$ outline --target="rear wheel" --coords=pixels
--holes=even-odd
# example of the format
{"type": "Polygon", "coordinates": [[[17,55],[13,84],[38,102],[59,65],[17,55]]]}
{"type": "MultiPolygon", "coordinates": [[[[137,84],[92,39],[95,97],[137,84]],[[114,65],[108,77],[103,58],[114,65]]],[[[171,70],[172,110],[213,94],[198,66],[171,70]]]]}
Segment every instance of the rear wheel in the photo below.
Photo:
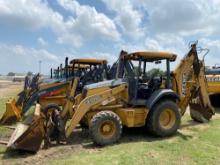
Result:
{"type": "Polygon", "coordinates": [[[112,144],[116,142],[120,139],[122,131],[122,123],[118,115],[111,111],[103,111],[98,113],[92,118],[91,123],[89,126],[90,133],[94,142],[99,145],[105,145],[112,144]]]}
{"type": "Polygon", "coordinates": [[[159,102],[153,107],[153,108],[148,115],[147,122],[147,127],[151,134],[162,137],[169,136],[170,136],[176,133],[180,125],[181,117],[177,104],[175,102],[167,100],[163,100],[165,101],[159,102]]]}

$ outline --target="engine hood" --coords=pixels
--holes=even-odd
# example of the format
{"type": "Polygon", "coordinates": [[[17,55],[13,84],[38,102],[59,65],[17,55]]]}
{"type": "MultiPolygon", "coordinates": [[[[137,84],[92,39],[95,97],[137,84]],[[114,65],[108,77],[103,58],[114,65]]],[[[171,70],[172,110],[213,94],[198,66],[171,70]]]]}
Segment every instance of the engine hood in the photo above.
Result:
{"type": "Polygon", "coordinates": [[[105,87],[112,87],[116,86],[127,83],[122,79],[112,79],[114,80],[109,80],[96,83],[95,83],[88,85],[85,86],[84,89],[88,90],[96,88],[105,87]]]}

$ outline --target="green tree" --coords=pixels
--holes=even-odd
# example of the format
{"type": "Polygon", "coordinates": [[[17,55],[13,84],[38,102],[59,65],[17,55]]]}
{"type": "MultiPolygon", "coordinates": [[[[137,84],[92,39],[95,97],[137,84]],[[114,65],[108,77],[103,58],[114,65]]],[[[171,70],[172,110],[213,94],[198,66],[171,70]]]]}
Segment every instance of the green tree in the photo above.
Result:
{"type": "Polygon", "coordinates": [[[150,70],[147,72],[147,75],[156,76],[162,76],[166,73],[164,71],[158,68],[154,68],[150,70]]]}
{"type": "Polygon", "coordinates": [[[29,71],[27,74],[28,76],[32,76],[33,74],[34,73],[29,71]]]}
{"type": "Polygon", "coordinates": [[[9,76],[15,76],[15,73],[14,72],[10,72],[6,75],[9,76]]]}

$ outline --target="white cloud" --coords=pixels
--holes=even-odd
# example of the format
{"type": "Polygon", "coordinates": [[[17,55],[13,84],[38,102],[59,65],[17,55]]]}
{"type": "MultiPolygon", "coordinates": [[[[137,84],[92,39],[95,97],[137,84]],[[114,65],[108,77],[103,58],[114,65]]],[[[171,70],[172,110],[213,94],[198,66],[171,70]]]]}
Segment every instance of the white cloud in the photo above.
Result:
{"type": "Polygon", "coordinates": [[[102,13],[97,12],[95,8],[87,5],[80,5],[77,1],[73,0],[58,0],[59,4],[66,10],[72,12],[73,16],[69,17],[67,23],[66,21],[68,34],[61,37],[59,39],[60,42],[65,42],[65,41],[69,42],[71,36],[74,40],[75,35],[79,44],[83,42],[83,40],[87,40],[91,38],[96,38],[96,39],[100,38],[106,40],[114,41],[118,41],[120,39],[120,35],[113,21],[108,17],[102,13]]]}
{"type": "Polygon", "coordinates": [[[188,50],[187,44],[182,37],[179,37],[174,35],[170,35],[162,34],[164,35],[159,35],[152,37],[146,37],[143,42],[127,43],[128,42],[121,43],[117,45],[117,49],[120,50],[122,49],[129,52],[140,51],[167,51],[171,52],[176,53],[179,55],[181,55],[188,50]]]}
{"type": "Polygon", "coordinates": [[[40,36],[37,40],[38,44],[40,44],[42,46],[48,46],[48,42],[46,41],[44,41],[46,40],[41,37],[40,36]]]}
{"type": "Polygon", "coordinates": [[[98,57],[99,58],[108,60],[108,64],[112,65],[115,61],[116,63],[117,58],[118,58],[117,54],[111,54],[107,52],[95,52],[91,54],[94,56],[92,57],[98,57]]]}
{"type": "Polygon", "coordinates": [[[6,24],[19,28],[31,30],[35,30],[44,27],[49,27],[56,26],[52,29],[58,28],[58,29],[62,27],[62,25],[63,17],[58,13],[49,8],[47,3],[46,1],[38,0],[30,0],[32,1],[26,0],[10,0],[4,1],[6,0],[0,0],[0,22],[6,24]]]}
{"type": "Polygon", "coordinates": [[[205,36],[213,35],[217,33],[219,34],[219,28],[218,28],[220,24],[219,20],[220,14],[220,2],[217,0],[196,0],[198,1],[190,0],[184,0],[186,1],[178,0],[165,0],[159,1],[141,0],[141,3],[133,3],[134,5],[143,6],[149,15],[149,25],[151,26],[151,30],[155,33],[177,33],[186,36],[198,35],[205,36]]]}
{"type": "Polygon", "coordinates": [[[105,15],[96,11],[94,7],[84,5],[80,5],[77,1],[63,0],[58,0],[59,4],[64,7],[65,10],[70,10],[73,14],[72,16],[65,20],[61,14],[53,10],[45,0],[10,0],[6,1],[4,0],[0,0],[0,20],[1,24],[6,24],[10,26],[27,30],[36,31],[36,30],[49,27],[55,33],[57,37],[57,42],[63,44],[68,44],[72,46],[79,47],[83,45],[86,41],[90,39],[97,40],[98,37],[105,40],[116,41],[120,40],[120,35],[113,21],[105,15]]]}
{"type": "Polygon", "coordinates": [[[143,36],[144,33],[142,28],[141,27],[142,16],[140,12],[137,10],[135,10],[132,4],[129,0],[102,0],[106,5],[108,9],[115,12],[116,14],[115,18],[115,22],[119,25],[123,32],[127,35],[134,38],[138,37],[143,36]]]}
{"type": "Polygon", "coordinates": [[[50,67],[55,67],[59,64],[61,60],[55,55],[47,51],[48,50],[41,49],[27,48],[21,45],[14,45],[4,44],[0,43],[0,57],[1,55],[0,65],[3,70],[0,71],[5,73],[10,71],[17,72],[25,72],[29,71],[38,72],[38,61],[42,60],[42,72],[48,74],[50,70],[49,71],[50,67]]]}
{"type": "Polygon", "coordinates": [[[181,32],[187,31],[190,30],[194,30],[195,28],[200,26],[201,22],[202,11],[200,9],[196,4],[195,1],[187,0],[183,2],[184,1],[178,0],[171,0],[168,2],[163,1],[159,7],[154,8],[154,9],[151,14],[151,19],[153,27],[160,31],[169,32],[175,31],[177,30],[181,32]],[[172,5],[169,4],[173,3],[172,4],[172,5]]]}

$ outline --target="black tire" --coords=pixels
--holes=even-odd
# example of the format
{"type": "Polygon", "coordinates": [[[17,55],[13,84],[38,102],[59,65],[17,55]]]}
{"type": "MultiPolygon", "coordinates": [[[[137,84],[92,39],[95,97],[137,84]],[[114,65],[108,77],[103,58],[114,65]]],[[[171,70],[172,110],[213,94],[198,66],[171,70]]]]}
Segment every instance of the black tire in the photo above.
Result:
{"type": "Polygon", "coordinates": [[[87,123],[86,122],[85,118],[81,119],[80,123],[79,121],[81,128],[86,129],[90,128],[89,127],[87,123]]]}
{"type": "Polygon", "coordinates": [[[43,113],[46,115],[49,111],[50,110],[56,111],[54,110],[56,110],[60,112],[61,111],[61,107],[60,109],[59,105],[52,103],[50,104],[49,104],[43,109],[43,113]]]}
{"type": "Polygon", "coordinates": [[[48,139],[48,142],[54,141],[58,141],[56,142],[59,143],[59,141],[65,139],[65,121],[61,118],[60,114],[61,110],[61,108],[56,104],[51,103],[53,104],[48,104],[43,110],[43,112],[46,118],[45,123],[45,130],[47,135],[46,135],[48,139]]]}
{"type": "Polygon", "coordinates": [[[181,117],[177,104],[175,102],[168,100],[164,100],[157,103],[156,104],[150,111],[147,118],[147,128],[150,133],[157,136],[162,137],[170,136],[176,133],[179,127],[180,127],[181,117]],[[168,113],[169,117],[168,120],[167,122],[165,118],[165,124],[162,122],[163,120],[161,116],[162,113],[168,113]],[[170,118],[170,116],[171,116],[173,117],[170,118]],[[169,114],[170,112],[170,115],[169,114]]]}
{"type": "Polygon", "coordinates": [[[122,132],[122,123],[118,115],[111,111],[102,111],[93,116],[91,123],[89,126],[89,128],[90,134],[94,142],[99,145],[107,145],[112,144],[116,142],[120,139],[122,132]],[[110,130],[102,133],[103,130],[104,132],[104,126],[106,126],[106,125],[110,126],[110,130]]]}

